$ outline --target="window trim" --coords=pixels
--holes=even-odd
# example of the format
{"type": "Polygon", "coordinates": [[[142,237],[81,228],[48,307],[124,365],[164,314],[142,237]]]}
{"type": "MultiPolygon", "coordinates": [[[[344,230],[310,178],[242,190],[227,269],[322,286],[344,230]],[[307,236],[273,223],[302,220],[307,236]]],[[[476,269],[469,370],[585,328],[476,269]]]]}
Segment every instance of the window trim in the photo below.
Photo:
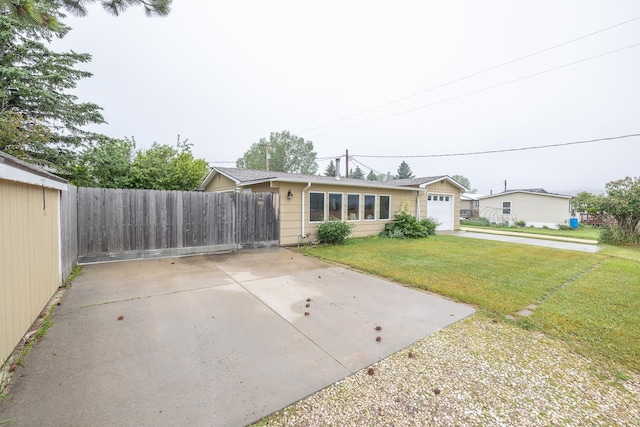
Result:
{"type": "Polygon", "coordinates": [[[347,221],[355,222],[356,221],[360,221],[361,219],[361,194],[359,193],[347,193],[347,221]],[[349,196],[357,196],[358,198],[358,207],[357,218],[355,219],[349,219],[349,196]]]}
{"type": "Polygon", "coordinates": [[[309,194],[309,216],[308,221],[309,223],[313,223],[315,224],[323,222],[327,215],[326,216],[327,204],[327,199],[326,194],[325,192],[315,191],[310,191],[309,194]],[[311,197],[315,194],[321,194],[323,197],[322,220],[312,220],[311,215],[311,197]]]}
{"type": "Polygon", "coordinates": [[[366,221],[375,221],[377,220],[376,213],[376,204],[377,199],[376,194],[365,194],[367,193],[363,194],[363,209],[362,207],[363,215],[363,220],[366,221]],[[373,218],[367,218],[366,215],[366,201],[367,197],[373,197],[373,218]]]}
{"type": "Polygon", "coordinates": [[[392,207],[391,200],[391,195],[385,194],[380,194],[379,196],[378,211],[378,219],[381,221],[386,221],[391,220],[391,205],[392,207]],[[387,218],[382,218],[381,210],[382,206],[381,198],[383,197],[387,197],[388,199],[388,204],[387,208],[388,210],[387,214],[387,218]]]}
{"type": "Polygon", "coordinates": [[[337,217],[337,220],[342,221],[344,220],[344,193],[340,192],[328,192],[327,201],[327,213],[326,217],[330,220],[332,220],[331,215],[331,209],[330,205],[331,201],[331,196],[334,195],[339,195],[340,197],[340,215],[338,219],[337,217]]]}

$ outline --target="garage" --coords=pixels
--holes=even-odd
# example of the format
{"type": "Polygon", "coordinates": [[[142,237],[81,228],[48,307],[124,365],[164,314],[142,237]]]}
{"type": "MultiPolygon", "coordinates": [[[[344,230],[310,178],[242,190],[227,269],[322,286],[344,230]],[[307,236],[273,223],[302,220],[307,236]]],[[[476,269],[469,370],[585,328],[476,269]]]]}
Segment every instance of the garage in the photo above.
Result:
{"type": "Polygon", "coordinates": [[[435,219],[439,224],[435,230],[444,231],[454,230],[455,223],[454,222],[454,205],[455,197],[451,194],[433,194],[429,193],[427,196],[427,217],[435,219]]]}

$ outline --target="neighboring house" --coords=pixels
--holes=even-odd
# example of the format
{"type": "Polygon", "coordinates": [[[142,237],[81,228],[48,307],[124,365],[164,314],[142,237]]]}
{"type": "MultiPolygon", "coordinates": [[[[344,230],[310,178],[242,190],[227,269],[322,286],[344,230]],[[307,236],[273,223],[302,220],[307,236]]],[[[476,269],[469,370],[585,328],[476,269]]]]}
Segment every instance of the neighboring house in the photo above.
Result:
{"type": "Polygon", "coordinates": [[[559,224],[569,224],[569,219],[572,214],[571,200],[572,196],[550,193],[542,189],[522,189],[518,190],[509,190],[501,193],[479,197],[479,216],[495,223],[506,223],[513,224],[524,220],[526,226],[557,228],[559,224]]]}
{"type": "Polygon", "coordinates": [[[3,364],[20,340],[40,314],[63,280],[62,275],[60,207],[61,192],[69,189],[65,180],[4,153],[0,152],[0,296],[0,359],[3,364]]]}
{"type": "Polygon", "coordinates": [[[459,217],[453,213],[459,210],[460,193],[465,189],[448,176],[382,182],[343,178],[278,172],[214,167],[198,189],[213,192],[272,192],[280,195],[280,245],[287,246],[317,238],[317,226],[326,219],[335,219],[345,221],[354,225],[353,235],[359,237],[379,234],[387,223],[392,221],[395,213],[405,211],[419,218],[434,217],[440,224],[437,230],[453,230],[459,228],[459,217]]]}
{"type": "Polygon", "coordinates": [[[479,214],[479,198],[482,197],[481,195],[469,193],[463,193],[460,198],[460,217],[466,219],[477,218],[479,214]]]}

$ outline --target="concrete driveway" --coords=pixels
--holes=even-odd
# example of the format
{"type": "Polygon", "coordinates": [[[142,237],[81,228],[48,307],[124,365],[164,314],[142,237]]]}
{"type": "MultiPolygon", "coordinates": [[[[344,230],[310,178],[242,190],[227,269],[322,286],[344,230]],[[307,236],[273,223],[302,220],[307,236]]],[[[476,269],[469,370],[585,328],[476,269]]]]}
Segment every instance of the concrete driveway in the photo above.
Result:
{"type": "Polygon", "coordinates": [[[249,424],[383,358],[448,325],[474,313],[472,308],[425,293],[335,266],[278,248],[224,255],[134,261],[88,265],[65,294],[54,316],[54,323],[43,340],[34,347],[14,376],[10,399],[0,402],[0,421],[10,419],[15,426],[49,425],[56,426],[151,426],[164,425],[233,426],[249,424]]]}

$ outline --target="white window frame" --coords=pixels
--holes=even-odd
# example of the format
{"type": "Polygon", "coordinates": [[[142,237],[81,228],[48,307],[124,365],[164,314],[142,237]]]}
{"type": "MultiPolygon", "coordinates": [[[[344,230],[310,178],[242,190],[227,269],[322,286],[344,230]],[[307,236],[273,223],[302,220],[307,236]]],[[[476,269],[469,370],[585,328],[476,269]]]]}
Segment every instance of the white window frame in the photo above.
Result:
{"type": "Polygon", "coordinates": [[[356,222],[354,221],[359,221],[361,220],[362,214],[361,209],[362,211],[361,194],[359,193],[347,193],[347,221],[356,222]],[[350,219],[349,216],[349,209],[350,211],[349,204],[349,197],[351,196],[357,196],[358,198],[358,209],[357,218],[355,219],[350,219]]]}
{"type": "Polygon", "coordinates": [[[386,194],[382,195],[379,195],[378,212],[378,219],[382,221],[391,220],[392,215],[391,214],[391,210],[392,202],[391,195],[387,195],[386,194]],[[386,218],[382,218],[382,215],[380,211],[382,203],[381,202],[382,197],[387,197],[388,199],[388,217],[386,218]]]}
{"type": "Polygon", "coordinates": [[[512,209],[512,205],[511,201],[503,201],[502,204],[502,214],[505,215],[511,215],[512,209]],[[508,207],[506,206],[508,203],[508,207]]]}
{"type": "Polygon", "coordinates": [[[326,217],[330,219],[330,220],[335,218],[331,218],[331,209],[330,205],[331,201],[331,197],[332,195],[336,195],[340,196],[340,216],[334,219],[336,219],[340,221],[343,221],[344,215],[344,193],[333,192],[329,192],[327,198],[327,213],[326,217]]]}
{"type": "Polygon", "coordinates": [[[324,221],[327,216],[326,209],[327,211],[327,197],[325,192],[311,191],[309,193],[309,223],[320,223],[324,221]],[[312,220],[311,215],[311,197],[315,194],[320,194],[323,196],[323,200],[322,219],[320,220],[312,220]]]}
{"type": "Polygon", "coordinates": [[[366,221],[374,221],[377,219],[376,214],[376,205],[377,199],[375,194],[364,194],[363,197],[363,205],[362,209],[363,215],[363,220],[366,221]],[[373,197],[373,218],[367,218],[366,215],[366,203],[367,197],[373,197]]]}

